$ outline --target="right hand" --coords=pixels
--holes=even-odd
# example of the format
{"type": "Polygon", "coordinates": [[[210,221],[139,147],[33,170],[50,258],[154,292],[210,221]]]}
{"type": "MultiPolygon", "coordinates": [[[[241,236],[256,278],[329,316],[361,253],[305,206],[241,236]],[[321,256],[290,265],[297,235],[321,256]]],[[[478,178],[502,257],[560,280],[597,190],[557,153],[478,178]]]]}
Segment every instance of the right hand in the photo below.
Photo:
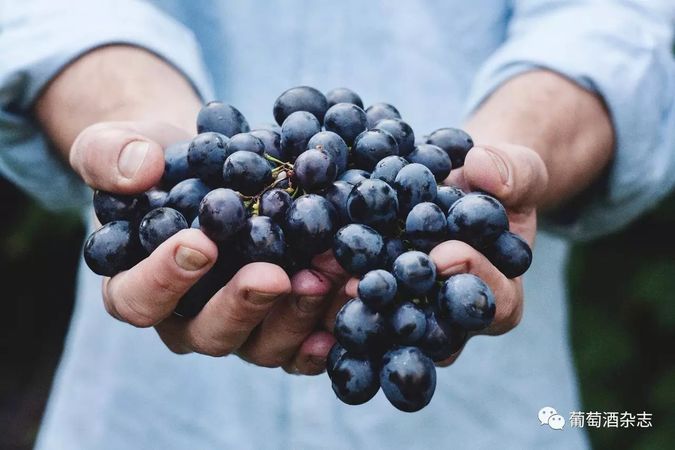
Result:
{"type": "MultiPolygon", "coordinates": [[[[348,277],[331,256],[321,255],[315,259],[313,268],[299,272],[290,279],[280,267],[267,263],[252,263],[242,268],[222,289],[215,294],[196,317],[189,319],[172,315],[177,303],[190,287],[212,267],[218,256],[217,246],[199,230],[187,229],[176,234],[162,244],[149,256],[134,267],[111,278],[104,278],[102,292],[106,310],[115,318],[138,327],[154,327],[167,347],[177,353],[196,352],[213,356],[223,356],[234,352],[249,362],[266,367],[282,367],[295,373],[314,374],[323,371],[326,356],[335,339],[328,333],[314,332],[333,296],[344,297],[343,285],[348,277]]],[[[69,153],[70,165],[91,188],[124,194],[140,193],[158,184],[164,169],[163,148],[173,142],[190,138],[188,132],[167,124],[150,122],[102,122],[84,129],[75,140],[69,153]]]]}

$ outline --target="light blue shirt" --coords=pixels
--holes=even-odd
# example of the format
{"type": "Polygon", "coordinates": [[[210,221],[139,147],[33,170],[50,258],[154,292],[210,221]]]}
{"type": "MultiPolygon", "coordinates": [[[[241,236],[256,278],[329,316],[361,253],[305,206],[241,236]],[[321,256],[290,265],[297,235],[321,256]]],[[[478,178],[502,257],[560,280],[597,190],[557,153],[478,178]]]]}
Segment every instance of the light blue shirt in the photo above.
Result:
{"type": "Polygon", "coordinates": [[[417,414],[404,414],[391,407],[381,393],[366,405],[350,408],[334,397],[327,376],[295,377],[278,370],[251,366],[234,357],[177,356],[166,350],[154,331],[136,329],[111,319],[102,308],[98,278],[85,268],[80,272],[76,310],[38,443],[39,449],[268,449],[354,449],[505,448],[581,449],[588,446],[584,433],[572,427],[559,432],[538,424],[537,413],[542,406],[553,406],[565,417],[579,408],[575,376],[568,343],[564,267],[569,249],[563,237],[587,238],[614,230],[658,202],[675,184],[675,64],[670,52],[675,14],[673,2],[499,0],[386,2],[294,0],[261,2],[100,0],[96,1],[0,0],[0,172],[53,209],[88,205],[90,194],[50,149],[30,115],[30,107],[49,80],[70,61],[89,49],[109,43],[128,43],[147,48],[173,64],[189,78],[204,99],[219,98],[240,108],[252,124],[272,121],[271,106],[278,93],[291,86],[308,83],[322,90],[348,85],[362,95],[364,102],[391,101],[420,136],[442,126],[456,125],[500,84],[519,73],[539,67],[555,70],[604,97],[616,129],[618,147],[602,188],[580,206],[571,222],[547,224],[557,235],[541,232],[534,250],[534,264],[525,279],[526,304],[522,323],[506,336],[473,338],[455,365],[438,371],[438,386],[431,405],[417,414]]]}

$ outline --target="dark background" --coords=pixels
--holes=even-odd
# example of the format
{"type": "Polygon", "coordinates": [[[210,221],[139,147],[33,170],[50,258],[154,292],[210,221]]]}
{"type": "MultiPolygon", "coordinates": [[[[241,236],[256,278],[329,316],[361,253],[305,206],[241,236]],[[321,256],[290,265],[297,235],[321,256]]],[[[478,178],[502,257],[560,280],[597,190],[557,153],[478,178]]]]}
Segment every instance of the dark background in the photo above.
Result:
{"type": "MultiPolygon", "coordinates": [[[[596,449],[675,449],[675,239],[675,196],[670,197],[657,209],[623,232],[595,242],[575,247],[569,273],[571,292],[571,333],[577,366],[579,370],[584,411],[651,412],[653,429],[592,429],[589,434],[596,449]]],[[[30,449],[33,443],[59,356],[72,307],[76,268],[84,232],[77,216],[47,213],[8,183],[0,179],[0,271],[2,283],[2,315],[0,319],[0,352],[2,359],[0,374],[0,449],[30,449]]]]}

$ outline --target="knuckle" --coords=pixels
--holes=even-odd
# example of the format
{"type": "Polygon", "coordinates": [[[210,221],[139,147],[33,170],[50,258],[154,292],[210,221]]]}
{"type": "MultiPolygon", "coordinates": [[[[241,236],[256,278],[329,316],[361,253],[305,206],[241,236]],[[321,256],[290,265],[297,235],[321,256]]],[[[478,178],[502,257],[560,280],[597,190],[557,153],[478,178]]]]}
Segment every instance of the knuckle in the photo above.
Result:
{"type": "Polygon", "coordinates": [[[141,302],[132,298],[128,298],[124,300],[118,300],[113,307],[121,320],[136,327],[143,328],[147,328],[156,324],[158,320],[149,308],[141,302]]]}
{"type": "Polygon", "coordinates": [[[234,350],[231,344],[223,340],[210,336],[205,336],[200,333],[192,335],[190,346],[196,353],[214,357],[222,357],[230,355],[234,350]]]}

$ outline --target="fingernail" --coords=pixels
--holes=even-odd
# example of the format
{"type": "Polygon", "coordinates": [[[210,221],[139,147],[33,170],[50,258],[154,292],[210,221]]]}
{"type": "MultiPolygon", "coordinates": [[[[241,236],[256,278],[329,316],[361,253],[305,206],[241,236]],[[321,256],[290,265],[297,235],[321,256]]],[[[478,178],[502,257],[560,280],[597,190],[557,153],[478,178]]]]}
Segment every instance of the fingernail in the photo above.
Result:
{"type": "Polygon", "coordinates": [[[184,246],[179,246],[175,254],[175,261],[178,266],[187,271],[196,271],[202,269],[209,263],[209,259],[205,255],[198,251],[184,246]]]}
{"type": "Polygon", "coordinates": [[[297,306],[299,310],[305,313],[312,313],[316,311],[321,307],[323,303],[322,301],[323,297],[317,296],[306,296],[300,297],[297,301],[297,306]]]}
{"type": "Polygon", "coordinates": [[[445,276],[444,277],[453,275],[461,273],[465,273],[468,272],[468,268],[466,263],[462,263],[450,267],[446,269],[445,269],[441,272],[441,276],[445,276]]]}
{"type": "Polygon", "coordinates": [[[509,171],[507,165],[501,156],[494,152],[486,148],[482,148],[490,158],[492,161],[499,174],[501,182],[504,184],[507,184],[509,179],[509,171]]]}
{"type": "Polygon", "coordinates": [[[275,300],[280,295],[271,293],[254,291],[249,291],[246,295],[246,299],[252,303],[258,305],[262,305],[267,304],[275,300]]]}
{"type": "Polygon", "coordinates": [[[133,178],[141,167],[149,149],[150,143],[146,141],[132,141],[123,148],[118,161],[118,168],[121,174],[126,178],[133,178]]]}

